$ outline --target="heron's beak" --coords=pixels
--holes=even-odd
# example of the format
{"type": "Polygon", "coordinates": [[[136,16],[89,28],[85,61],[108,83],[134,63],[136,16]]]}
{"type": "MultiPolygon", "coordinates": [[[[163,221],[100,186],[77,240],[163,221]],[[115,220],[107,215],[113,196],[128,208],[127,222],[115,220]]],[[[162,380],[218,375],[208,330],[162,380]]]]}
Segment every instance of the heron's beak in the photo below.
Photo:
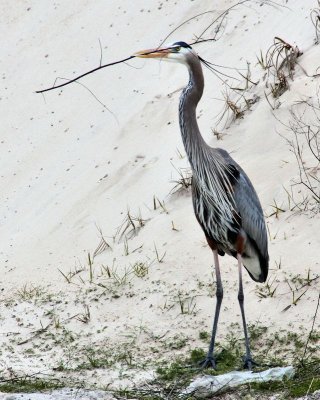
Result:
{"type": "Polygon", "coordinates": [[[169,48],[159,48],[155,49],[150,49],[139,51],[133,54],[133,56],[141,58],[160,58],[167,57],[170,52],[171,54],[171,49],[169,48]]]}

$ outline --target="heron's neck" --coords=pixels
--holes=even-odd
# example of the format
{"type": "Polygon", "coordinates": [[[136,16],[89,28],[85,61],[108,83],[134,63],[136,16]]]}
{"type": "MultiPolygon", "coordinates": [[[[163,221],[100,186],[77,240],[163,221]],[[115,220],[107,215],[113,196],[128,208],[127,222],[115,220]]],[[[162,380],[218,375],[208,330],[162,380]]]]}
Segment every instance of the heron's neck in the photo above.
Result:
{"type": "Polygon", "coordinates": [[[196,171],[203,152],[208,148],[208,146],[202,137],[197,123],[196,110],[197,105],[202,96],[204,85],[204,81],[202,69],[200,63],[198,60],[195,64],[190,66],[189,71],[189,82],[181,94],[179,108],[179,122],[183,143],[190,163],[193,170],[196,171]]]}

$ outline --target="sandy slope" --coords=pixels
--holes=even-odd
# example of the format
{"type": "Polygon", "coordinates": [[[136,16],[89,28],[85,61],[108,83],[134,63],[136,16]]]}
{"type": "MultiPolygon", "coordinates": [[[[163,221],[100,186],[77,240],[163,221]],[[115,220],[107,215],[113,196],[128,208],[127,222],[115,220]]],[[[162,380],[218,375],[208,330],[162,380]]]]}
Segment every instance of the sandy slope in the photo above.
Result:
{"type": "MultiPolygon", "coordinates": [[[[156,46],[173,28],[194,15],[212,9],[212,1],[121,1],[79,1],[75,4],[30,1],[2,2],[0,13],[1,60],[2,80],[0,101],[1,137],[0,265],[2,269],[1,288],[1,354],[3,370],[26,371],[52,370],[63,363],[65,368],[76,368],[86,357],[87,348],[119,348],[122,353],[132,346],[135,360],[145,359],[146,364],[162,357],[170,359],[173,350],[167,343],[178,334],[189,346],[202,345],[198,338],[199,331],[210,330],[213,306],[212,257],[193,215],[189,192],[172,194],[173,180],[178,179],[177,169],[188,166],[178,129],[177,110],[180,89],[187,83],[187,73],[182,67],[138,60],[101,71],[81,80],[94,95],[76,83],[42,96],[33,92],[51,85],[56,77],[71,78],[98,65],[100,58],[99,38],[102,45],[102,63],[126,57],[137,50],[156,46]],[[129,236],[127,243],[116,233],[129,209],[132,216],[141,216],[143,227],[129,236]],[[112,248],[94,258],[93,277],[89,275],[87,253],[93,254],[101,239],[99,229],[112,248]],[[66,274],[77,271],[69,285],[58,270],[66,274]],[[154,210],[154,196],[166,206],[154,210]],[[143,263],[144,273],[131,272],[143,263]],[[35,330],[46,327],[45,332],[33,337],[35,330]],[[90,311],[90,320],[85,322],[86,304],[90,311]],[[157,261],[155,245],[160,258],[164,255],[161,264],[157,261]],[[186,313],[181,314],[181,301],[186,313]],[[65,338],[73,335],[72,343],[65,338]]],[[[200,128],[209,144],[227,149],[246,171],[254,183],[267,217],[275,210],[271,206],[275,201],[286,212],[267,218],[270,235],[270,282],[278,286],[274,297],[259,298],[255,284],[246,276],[246,304],[249,322],[257,321],[274,329],[310,327],[315,310],[319,281],[315,280],[296,306],[292,305],[292,294],[285,279],[298,274],[305,278],[309,269],[313,278],[319,271],[319,217],[310,212],[290,212],[284,187],[288,188],[298,173],[296,162],[280,132],[288,135],[283,125],[272,116],[287,122],[291,105],[307,96],[316,98],[318,79],[308,77],[298,65],[289,90],[279,98],[281,106],[272,113],[264,94],[265,87],[264,72],[257,64],[257,54],[266,52],[276,35],[298,46],[304,54],[298,61],[311,76],[319,66],[319,46],[314,45],[315,32],[309,18],[310,9],[316,4],[313,0],[289,0],[285,8],[247,4],[230,13],[224,24],[219,41],[197,46],[197,52],[214,63],[245,69],[249,61],[253,81],[260,82],[249,90],[248,97],[260,99],[236,122],[226,116],[217,126],[226,90],[221,81],[209,72],[205,72],[206,86],[204,96],[198,108],[200,128]],[[211,129],[223,132],[223,139],[218,141],[211,129]],[[276,268],[281,259],[281,270],[276,268]]],[[[222,261],[226,293],[219,334],[225,337],[231,322],[240,321],[236,297],[237,274],[234,260],[225,257],[222,261]]],[[[220,10],[224,10],[230,2],[219,0],[213,13],[193,21],[173,34],[169,39],[190,41],[206,27],[220,10]]],[[[90,383],[107,384],[120,375],[118,366],[112,374],[109,370],[85,371],[90,383]]]]}

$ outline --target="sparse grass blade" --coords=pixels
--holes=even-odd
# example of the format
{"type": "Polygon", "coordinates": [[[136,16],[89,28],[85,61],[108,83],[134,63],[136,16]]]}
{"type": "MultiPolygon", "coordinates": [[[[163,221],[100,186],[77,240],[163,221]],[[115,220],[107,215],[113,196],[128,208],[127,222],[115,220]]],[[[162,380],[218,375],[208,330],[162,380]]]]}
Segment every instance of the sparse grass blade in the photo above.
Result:
{"type": "Polygon", "coordinates": [[[166,252],[164,252],[162,256],[160,256],[157,248],[155,242],[154,244],[154,248],[156,255],[157,261],[160,263],[162,263],[166,254],[166,252]]]}

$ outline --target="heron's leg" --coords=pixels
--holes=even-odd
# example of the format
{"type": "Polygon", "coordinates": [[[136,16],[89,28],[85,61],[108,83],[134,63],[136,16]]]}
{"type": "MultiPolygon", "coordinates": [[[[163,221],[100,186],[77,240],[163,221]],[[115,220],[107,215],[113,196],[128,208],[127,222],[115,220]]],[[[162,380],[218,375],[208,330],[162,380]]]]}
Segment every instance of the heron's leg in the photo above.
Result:
{"type": "Polygon", "coordinates": [[[205,360],[201,364],[202,367],[207,368],[209,367],[216,368],[216,364],[215,359],[213,354],[215,346],[215,339],[217,331],[217,328],[221,305],[223,297],[223,288],[221,278],[219,263],[217,250],[213,250],[215,270],[216,276],[216,306],[213,325],[211,339],[207,356],[205,360]]]}
{"type": "Polygon", "coordinates": [[[245,315],[244,308],[244,296],[242,280],[242,259],[240,254],[238,252],[237,257],[238,261],[239,279],[239,284],[238,299],[240,307],[243,325],[244,334],[245,338],[246,354],[244,358],[244,368],[251,370],[254,363],[252,359],[247,328],[245,315]]]}

